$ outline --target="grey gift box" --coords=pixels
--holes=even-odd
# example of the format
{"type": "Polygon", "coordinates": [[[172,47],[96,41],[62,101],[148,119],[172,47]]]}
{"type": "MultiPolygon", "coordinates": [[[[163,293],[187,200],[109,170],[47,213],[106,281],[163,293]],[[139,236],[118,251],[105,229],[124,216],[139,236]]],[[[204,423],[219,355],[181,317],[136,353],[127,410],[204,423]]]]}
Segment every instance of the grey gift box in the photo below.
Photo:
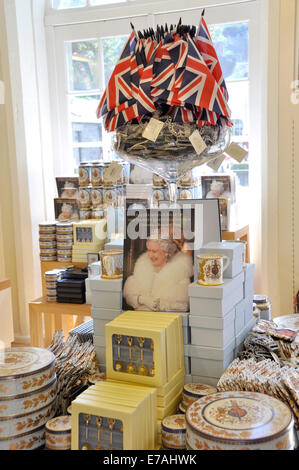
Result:
{"type": "Polygon", "coordinates": [[[210,242],[202,247],[199,251],[200,254],[217,254],[221,255],[226,256],[230,259],[230,263],[228,267],[224,272],[223,277],[231,279],[235,277],[243,271],[243,253],[244,247],[242,243],[216,242],[210,242]]]}
{"type": "Polygon", "coordinates": [[[91,317],[95,319],[108,320],[112,321],[113,320],[117,317],[122,314],[122,310],[118,309],[102,308],[96,307],[92,307],[91,310],[91,317]]]}
{"type": "Polygon", "coordinates": [[[247,264],[245,268],[244,269],[244,293],[243,297],[246,298],[254,295],[254,278],[255,266],[252,264],[247,264]]]}
{"type": "Polygon", "coordinates": [[[122,279],[113,280],[109,280],[103,279],[99,276],[98,277],[90,280],[90,286],[92,297],[92,306],[98,308],[105,308],[113,310],[121,310],[122,306],[122,279]]]}
{"type": "Polygon", "coordinates": [[[239,354],[243,349],[243,345],[244,341],[249,334],[252,329],[256,323],[256,319],[252,318],[249,323],[246,324],[246,325],[240,333],[236,336],[235,341],[235,355],[239,354]]]}
{"type": "Polygon", "coordinates": [[[114,240],[116,241],[109,242],[105,244],[105,250],[123,250],[124,248],[124,239],[120,239],[118,240],[114,240]]]}
{"type": "Polygon", "coordinates": [[[191,375],[194,376],[210,377],[219,379],[222,374],[233,360],[235,356],[235,336],[230,344],[225,348],[213,348],[209,347],[197,346],[192,345],[188,346],[189,355],[191,359],[191,375]]]}
{"type": "Polygon", "coordinates": [[[98,335],[94,335],[94,343],[95,347],[106,347],[106,341],[105,336],[98,335]]]}
{"type": "Polygon", "coordinates": [[[191,344],[201,346],[221,348],[224,348],[230,344],[235,335],[235,309],[232,309],[225,317],[217,318],[218,317],[191,316],[189,321],[191,328],[191,344]]]}
{"type": "Polygon", "coordinates": [[[189,375],[191,372],[191,368],[190,357],[188,356],[184,356],[184,360],[185,374],[189,375]]]}

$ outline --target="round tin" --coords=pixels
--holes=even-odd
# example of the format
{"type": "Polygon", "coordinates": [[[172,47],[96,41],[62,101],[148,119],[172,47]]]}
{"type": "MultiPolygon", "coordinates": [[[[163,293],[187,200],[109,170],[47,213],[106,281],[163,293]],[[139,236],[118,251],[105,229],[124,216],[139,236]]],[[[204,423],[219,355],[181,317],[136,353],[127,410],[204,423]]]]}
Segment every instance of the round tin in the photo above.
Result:
{"type": "Polygon", "coordinates": [[[109,251],[100,251],[101,267],[101,277],[104,279],[117,279],[122,278],[123,274],[123,251],[119,250],[113,250],[109,251]]]}
{"type": "Polygon", "coordinates": [[[63,256],[59,255],[61,256],[57,256],[57,261],[63,263],[67,263],[72,262],[72,256],[63,256]]]}
{"type": "Polygon", "coordinates": [[[164,186],[166,185],[166,181],[160,176],[156,174],[153,174],[153,186],[164,186]]]}
{"type": "Polygon", "coordinates": [[[194,187],[179,187],[178,190],[178,199],[183,199],[181,200],[188,199],[193,199],[195,198],[194,187]]]}
{"type": "Polygon", "coordinates": [[[299,314],[293,314],[291,315],[283,316],[275,318],[273,320],[278,327],[281,328],[291,329],[292,330],[299,331],[299,314]]]}
{"type": "Polygon", "coordinates": [[[180,450],[185,449],[186,443],[186,427],[185,416],[181,414],[165,417],[161,424],[162,445],[166,449],[173,449],[180,450]]]}
{"type": "Polygon", "coordinates": [[[103,187],[97,186],[98,187],[93,187],[91,194],[92,206],[95,207],[102,206],[103,204],[103,187]]]}
{"type": "Polygon", "coordinates": [[[56,232],[58,235],[71,234],[73,233],[73,224],[71,223],[58,223],[57,225],[56,232]]]}
{"type": "Polygon", "coordinates": [[[43,256],[56,256],[57,252],[57,248],[41,248],[40,250],[40,254],[43,256]]]}
{"type": "Polygon", "coordinates": [[[182,414],[185,414],[186,410],[184,407],[182,403],[180,403],[178,407],[178,411],[182,414]]]}
{"type": "Polygon", "coordinates": [[[45,272],[45,276],[46,280],[53,281],[58,279],[60,275],[63,270],[59,269],[55,269],[50,271],[45,272]]]}
{"type": "Polygon", "coordinates": [[[53,261],[57,261],[57,255],[53,256],[49,256],[41,255],[40,258],[41,261],[49,262],[53,261]]]}
{"type": "Polygon", "coordinates": [[[70,450],[71,446],[71,416],[61,416],[51,420],[46,423],[45,430],[46,448],[50,450],[70,450]]]}
{"type": "Polygon", "coordinates": [[[40,223],[39,226],[39,233],[45,234],[48,233],[56,233],[56,222],[52,222],[50,223],[46,222],[44,223],[40,223]]]}
{"type": "Polygon", "coordinates": [[[59,241],[57,244],[57,250],[70,249],[72,248],[73,242],[70,240],[66,240],[68,241],[59,241]]]}
{"type": "Polygon", "coordinates": [[[56,303],[57,301],[57,297],[49,297],[48,295],[47,300],[47,302],[52,303],[56,303]]]}
{"type": "Polygon", "coordinates": [[[52,297],[56,297],[57,295],[57,291],[55,287],[55,289],[51,289],[47,288],[46,295],[51,298],[52,297]]]}
{"type": "Polygon", "coordinates": [[[98,206],[100,207],[93,208],[91,214],[92,219],[99,220],[101,220],[105,218],[105,211],[104,206],[98,206]]]}
{"type": "Polygon", "coordinates": [[[92,202],[92,190],[90,187],[86,186],[81,186],[79,190],[79,203],[80,207],[90,207],[92,202]]]}
{"type": "Polygon", "coordinates": [[[39,238],[40,242],[51,242],[56,241],[56,233],[54,234],[50,234],[50,233],[48,234],[40,234],[39,238]]]}
{"type": "Polygon", "coordinates": [[[72,247],[70,248],[61,250],[57,250],[57,255],[60,257],[64,257],[64,256],[68,257],[72,256],[72,247]]]}
{"type": "Polygon", "coordinates": [[[69,233],[71,234],[58,235],[56,236],[57,238],[57,243],[60,242],[74,241],[73,240],[73,232],[69,233]]]}
{"type": "Polygon", "coordinates": [[[81,221],[84,220],[90,220],[91,218],[91,212],[90,208],[86,209],[81,209],[80,208],[79,215],[81,221]]]}
{"type": "Polygon", "coordinates": [[[216,388],[209,385],[197,383],[194,383],[190,384],[185,384],[183,390],[182,401],[182,405],[185,410],[195,401],[205,396],[210,395],[217,393],[217,389],[216,388]]]}
{"type": "Polygon", "coordinates": [[[152,194],[153,205],[154,204],[158,204],[160,200],[161,201],[166,201],[167,199],[167,188],[163,186],[158,186],[160,187],[153,187],[152,194]]]}
{"type": "Polygon", "coordinates": [[[180,186],[191,186],[196,184],[196,183],[192,170],[191,170],[189,171],[188,171],[180,178],[179,183],[180,186]]]}
{"type": "Polygon", "coordinates": [[[103,163],[101,162],[94,162],[93,164],[92,162],[91,173],[91,182],[92,186],[98,186],[103,184],[103,163]]]}
{"type": "Polygon", "coordinates": [[[186,411],[186,449],[200,450],[293,450],[295,445],[294,419],[289,407],[279,400],[267,395],[253,392],[231,391],[206,396],[193,403],[186,411]]]}
{"type": "Polygon", "coordinates": [[[91,184],[91,172],[92,164],[90,163],[81,163],[79,167],[79,185],[82,186],[87,186],[91,184]]]}
{"type": "Polygon", "coordinates": [[[118,203],[119,194],[118,187],[116,186],[106,186],[103,191],[103,201],[105,205],[113,207],[117,207],[118,203]]]}
{"type": "Polygon", "coordinates": [[[0,451],[5,450],[14,451],[33,450],[37,450],[45,446],[45,430],[43,425],[37,429],[32,432],[28,432],[15,436],[11,437],[7,439],[0,439],[0,451]]]}
{"type": "Polygon", "coordinates": [[[56,250],[57,245],[56,240],[54,241],[40,241],[40,248],[45,249],[53,249],[55,248],[56,250]]]}

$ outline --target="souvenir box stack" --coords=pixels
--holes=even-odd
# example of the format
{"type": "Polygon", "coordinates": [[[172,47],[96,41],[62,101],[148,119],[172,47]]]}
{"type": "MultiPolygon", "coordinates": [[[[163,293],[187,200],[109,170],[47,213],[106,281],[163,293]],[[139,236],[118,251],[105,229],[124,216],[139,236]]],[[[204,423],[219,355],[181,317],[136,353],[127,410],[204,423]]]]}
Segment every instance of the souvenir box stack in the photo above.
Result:
{"type": "MultiPolygon", "coordinates": [[[[195,170],[189,171],[180,179],[177,191],[177,199],[199,199],[200,195],[199,181],[195,170]]],[[[154,173],[153,177],[152,198],[152,203],[153,207],[158,207],[160,202],[169,201],[169,192],[168,187],[165,180],[154,173]]]]}
{"type": "Polygon", "coordinates": [[[47,296],[46,297],[47,302],[57,302],[57,281],[61,279],[62,274],[64,270],[57,269],[55,270],[49,271],[45,273],[46,291],[47,296]]]}
{"type": "Polygon", "coordinates": [[[104,247],[106,240],[107,234],[106,230],[107,226],[106,220],[105,219],[101,220],[91,220],[78,222],[73,224],[73,232],[74,242],[72,250],[72,263],[87,263],[88,261],[87,255],[92,253],[98,254],[104,247]]]}
{"type": "Polygon", "coordinates": [[[57,303],[63,303],[84,304],[86,300],[86,295],[85,280],[88,276],[88,273],[84,270],[76,269],[72,268],[68,268],[62,273],[61,277],[57,282],[57,303]]]}
{"type": "Polygon", "coordinates": [[[156,406],[157,394],[156,389],[144,386],[106,381],[108,382],[98,382],[80,395],[77,399],[72,402],[72,450],[150,450],[155,449],[156,423],[156,406]]]}
{"type": "Polygon", "coordinates": [[[56,222],[46,222],[39,224],[39,237],[40,253],[40,257],[41,261],[57,261],[57,254],[56,231],[56,222]]]}
{"type": "Polygon", "coordinates": [[[0,352],[0,450],[35,450],[43,447],[45,443],[44,436],[46,422],[55,416],[56,410],[57,382],[55,370],[55,357],[49,350],[35,348],[13,348],[0,352]]]}
{"type": "Polygon", "coordinates": [[[66,263],[72,262],[72,256],[73,234],[73,223],[57,223],[56,229],[57,249],[57,260],[60,262],[68,262],[66,263]]]}
{"type": "Polygon", "coordinates": [[[221,375],[234,358],[236,353],[242,346],[244,339],[255,323],[253,315],[253,291],[254,265],[243,265],[243,243],[211,243],[200,249],[200,254],[211,254],[229,257],[229,265],[224,274],[224,283],[218,286],[200,285],[196,282],[189,287],[190,303],[190,313],[189,322],[191,329],[191,345],[185,347],[185,356],[189,356],[190,360],[189,377],[186,377],[186,382],[204,383],[210,385],[215,386],[221,375]]]}

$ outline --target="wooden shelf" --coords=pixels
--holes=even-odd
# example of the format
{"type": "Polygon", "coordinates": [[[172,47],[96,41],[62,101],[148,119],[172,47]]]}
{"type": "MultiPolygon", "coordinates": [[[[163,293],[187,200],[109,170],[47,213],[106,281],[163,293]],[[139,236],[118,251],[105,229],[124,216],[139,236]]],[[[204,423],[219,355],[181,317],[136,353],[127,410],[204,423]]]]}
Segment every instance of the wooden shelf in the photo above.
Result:
{"type": "Polygon", "coordinates": [[[249,234],[249,225],[241,227],[237,227],[233,230],[229,231],[222,231],[222,239],[226,241],[235,241],[240,240],[245,241],[247,242],[246,251],[246,262],[250,264],[250,255],[249,234]]]}
{"type": "Polygon", "coordinates": [[[0,291],[5,290],[11,287],[11,285],[12,285],[10,280],[0,280],[0,291]]]}

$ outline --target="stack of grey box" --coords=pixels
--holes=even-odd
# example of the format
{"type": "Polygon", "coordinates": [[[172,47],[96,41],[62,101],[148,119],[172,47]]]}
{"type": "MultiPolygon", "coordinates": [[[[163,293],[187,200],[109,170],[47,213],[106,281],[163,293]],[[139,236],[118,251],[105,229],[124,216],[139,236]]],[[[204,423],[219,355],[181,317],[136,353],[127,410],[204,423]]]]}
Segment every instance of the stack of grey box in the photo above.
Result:
{"type": "Polygon", "coordinates": [[[190,359],[185,364],[186,373],[185,383],[203,383],[215,386],[223,373],[242,348],[244,340],[256,322],[253,313],[254,277],[254,265],[248,264],[244,267],[242,258],[243,244],[223,242],[221,243],[209,243],[200,249],[200,253],[224,255],[230,257],[230,264],[224,275],[224,284],[220,286],[201,286],[195,282],[189,286],[190,306],[189,324],[191,329],[191,344],[185,347],[185,357],[190,359]]]}

